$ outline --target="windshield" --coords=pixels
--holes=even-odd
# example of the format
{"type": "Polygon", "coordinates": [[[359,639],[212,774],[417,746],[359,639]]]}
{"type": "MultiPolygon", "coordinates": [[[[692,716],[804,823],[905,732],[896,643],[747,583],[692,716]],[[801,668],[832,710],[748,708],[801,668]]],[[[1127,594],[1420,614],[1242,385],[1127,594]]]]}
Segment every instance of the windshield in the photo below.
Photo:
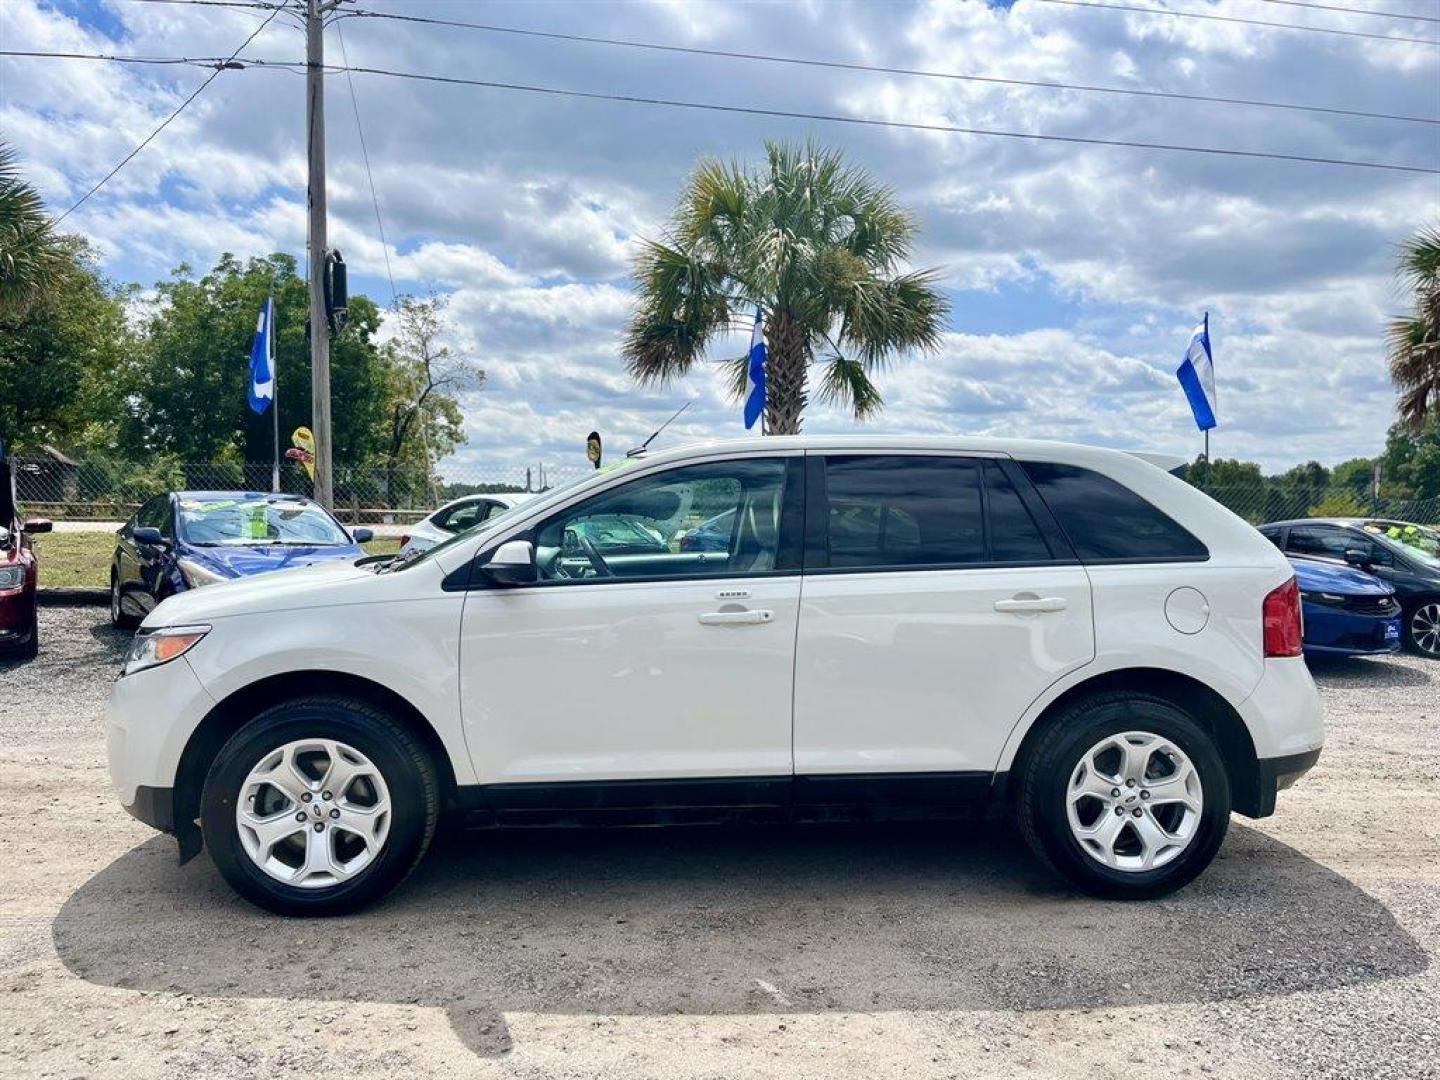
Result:
{"type": "Polygon", "coordinates": [[[1364,528],[1366,532],[1384,541],[1403,554],[1433,569],[1440,569],[1440,532],[1428,527],[1408,523],[1379,521],[1365,523],[1364,528]]]}
{"type": "Polygon", "coordinates": [[[337,522],[317,504],[287,496],[243,497],[210,500],[182,499],[179,504],[178,529],[180,537],[188,543],[198,546],[325,546],[348,545],[353,542],[337,522]]]}
{"type": "Polygon", "coordinates": [[[591,480],[597,475],[605,475],[626,467],[637,459],[626,458],[607,466],[596,472],[587,472],[502,512],[429,548],[406,557],[393,559],[381,568],[386,572],[404,569],[427,561],[461,542],[483,533],[507,526],[522,514],[547,507],[567,496],[570,491],[591,480]]]}

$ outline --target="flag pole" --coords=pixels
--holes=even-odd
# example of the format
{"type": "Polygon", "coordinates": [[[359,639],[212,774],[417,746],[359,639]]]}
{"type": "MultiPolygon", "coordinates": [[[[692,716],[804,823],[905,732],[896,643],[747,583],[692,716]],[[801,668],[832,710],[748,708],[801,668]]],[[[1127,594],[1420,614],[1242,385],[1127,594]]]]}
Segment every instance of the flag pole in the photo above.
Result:
{"type": "Polygon", "coordinates": [[[280,441],[278,407],[278,373],[275,356],[275,329],[274,324],[275,307],[272,293],[269,300],[267,347],[269,364],[272,381],[272,399],[271,403],[273,442],[272,492],[277,494],[281,492],[280,479],[280,441]]]}

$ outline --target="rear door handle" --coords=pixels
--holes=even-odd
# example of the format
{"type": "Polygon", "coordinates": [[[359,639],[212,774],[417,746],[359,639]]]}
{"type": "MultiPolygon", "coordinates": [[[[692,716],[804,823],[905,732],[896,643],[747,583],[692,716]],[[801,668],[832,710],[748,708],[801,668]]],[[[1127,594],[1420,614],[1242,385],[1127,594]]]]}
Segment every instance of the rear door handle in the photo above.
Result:
{"type": "Polygon", "coordinates": [[[725,626],[734,625],[750,625],[768,623],[773,621],[774,615],[773,610],[756,610],[726,611],[705,613],[698,616],[699,622],[703,625],[725,626]]]}
{"type": "Polygon", "coordinates": [[[995,601],[994,608],[998,613],[1050,613],[1064,611],[1069,605],[1064,597],[1035,597],[1033,598],[1016,598],[995,601]]]}

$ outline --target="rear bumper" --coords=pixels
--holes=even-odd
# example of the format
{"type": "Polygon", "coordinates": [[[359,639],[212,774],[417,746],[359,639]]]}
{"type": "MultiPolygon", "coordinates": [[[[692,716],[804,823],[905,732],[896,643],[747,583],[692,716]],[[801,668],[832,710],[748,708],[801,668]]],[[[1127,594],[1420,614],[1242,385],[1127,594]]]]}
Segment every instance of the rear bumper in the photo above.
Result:
{"type": "Polygon", "coordinates": [[[1257,764],[1259,786],[1257,812],[1241,811],[1252,817],[1265,817],[1274,813],[1278,792],[1289,788],[1314,767],[1321,754],[1320,747],[1309,751],[1276,758],[1260,759],[1257,764]]]}

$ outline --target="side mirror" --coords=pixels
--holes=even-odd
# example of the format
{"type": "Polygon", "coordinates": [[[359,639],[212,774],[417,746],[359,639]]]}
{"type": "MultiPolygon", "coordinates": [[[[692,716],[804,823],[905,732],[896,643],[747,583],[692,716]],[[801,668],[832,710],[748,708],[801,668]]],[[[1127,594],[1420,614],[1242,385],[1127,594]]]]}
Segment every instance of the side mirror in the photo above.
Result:
{"type": "Polygon", "coordinates": [[[374,539],[374,533],[373,529],[366,527],[358,527],[352,530],[352,535],[353,541],[357,544],[363,544],[369,542],[374,539]]]}
{"type": "Polygon", "coordinates": [[[1356,548],[1348,548],[1344,554],[1344,558],[1347,564],[1359,568],[1363,568],[1372,564],[1369,554],[1362,549],[1356,548]]]}
{"type": "Polygon", "coordinates": [[[515,586],[533,584],[539,580],[539,573],[535,561],[533,544],[524,540],[511,540],[499,546],[491,555],[489,561],[480,567],[481,573],[493,584],[501,586],[515,586]]]}
{"type": "Polygon", "coordinates": [[[47,519],[32,519],[24,523],[23,528],[24,533],[31,535],[49,533],[53,531],[53,523],[47,519]]]}
{"type": "Polygon", "coordinates": [[[166,546],[167,542],[158,528],[145,526],[138,526],[132,532],[132,537],[135,542],[150,546],[166,546]]]}

